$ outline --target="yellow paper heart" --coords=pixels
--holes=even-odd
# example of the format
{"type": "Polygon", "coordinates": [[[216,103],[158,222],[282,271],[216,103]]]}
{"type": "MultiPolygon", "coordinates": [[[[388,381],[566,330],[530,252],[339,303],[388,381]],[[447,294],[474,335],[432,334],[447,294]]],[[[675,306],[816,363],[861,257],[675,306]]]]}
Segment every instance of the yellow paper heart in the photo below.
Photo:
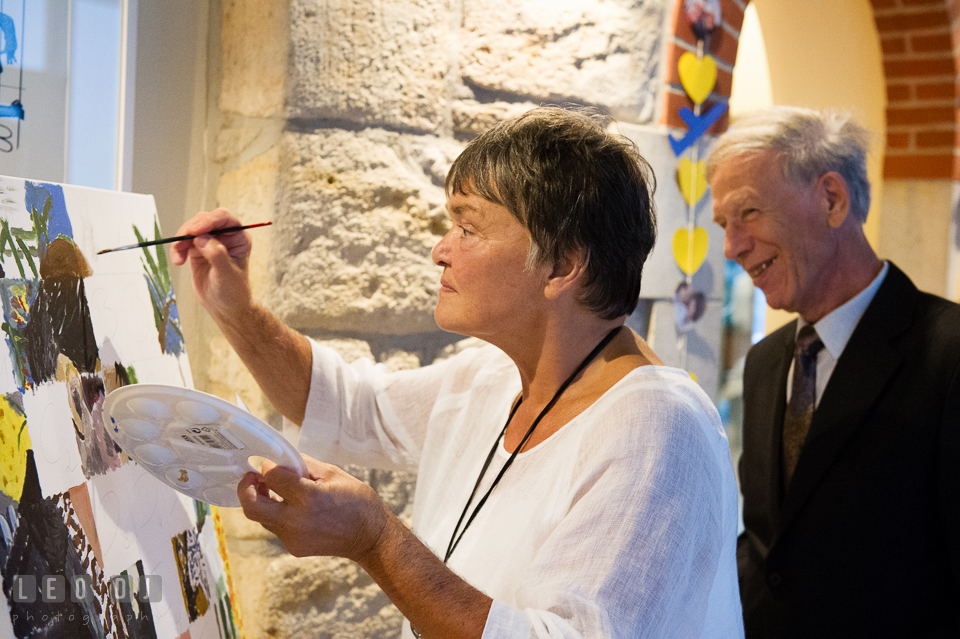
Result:
{"type": "Polygon", "coordinates": [[[704,55],[699,61],[693,52],[686,52],[679,58],[678,69],[683,88],[695,104],[701,104],[709,95],[715,84],[717,76],[717,68],[714,59],[708,55],[704,55]]]}
{"type": "Polygon", "coordinates": [[[706,257],[708,245],[708,233],[703,227],[695,227],[692,239],[686,228],[680,228],[674,233],[672,245],[674,258],[683,272],[689,275],[696,272],[706,257]]]}
{"type": "Polygon", "coordinates": [[[691,206],[697,203],[704,195],[706,188],[706,166],[704,161],[699,161],[694,164],[692,161],[686,158],[681,158],[678,163],[676,176],[680,190],[686,203],[691,206]]]}

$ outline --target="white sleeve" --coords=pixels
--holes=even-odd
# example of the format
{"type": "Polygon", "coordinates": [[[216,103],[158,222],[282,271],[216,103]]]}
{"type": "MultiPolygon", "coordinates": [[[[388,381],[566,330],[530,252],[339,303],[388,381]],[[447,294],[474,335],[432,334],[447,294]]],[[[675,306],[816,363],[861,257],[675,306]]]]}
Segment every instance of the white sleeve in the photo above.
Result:
{"type": "Polygon", "coordinates": [[[606,447],[602,454],[586,451],[590,466],[578,476],[567,514],[544,542],[515,592],[515,606],[496,601],[489,612],[483,639],[510,637],[540,639],[743,636],[734,555],[736,529],[729,517],[736,512],[736,493],[725,439],[716,430],[720,425],[698,406],[670,401],[642,403],[624,415],[622,404],[597,420],[596,447],[606,447]],[[600,427],[615,431],[610,421],[627,418],[627,436],[604,442],[600,427]],[[717,607],[715,597],[719,589],[723,604],[717,607]]]}
{"type": "Polygon", "coordinates": [[[312,341],[312,375],[304,421],[297,434],[291,438],[300,451],[325,462],[338,465],[355,464],[390,470],[417,471],[430,414],[434,405],[451,378],[474,374],[480,363],[475,355],[482,349],[470,348],[449,360],[412,370],[389,372],[384,365],[363,358],[347,364],[336,351],[312,341]]]}

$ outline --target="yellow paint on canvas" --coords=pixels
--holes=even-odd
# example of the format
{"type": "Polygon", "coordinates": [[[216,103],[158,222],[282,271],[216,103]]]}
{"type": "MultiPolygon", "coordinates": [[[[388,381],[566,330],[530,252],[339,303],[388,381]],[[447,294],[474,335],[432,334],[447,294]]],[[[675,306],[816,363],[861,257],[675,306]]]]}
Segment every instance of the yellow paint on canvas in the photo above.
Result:
{"type": "Polygon", "coordinates": [[[219,507],[211,504],[210,508],[215,528],[218,545],[218,552],[224,564],[224,571],[231,610],[236,627],[239,639],[245,639],[241,615],[237,600],[236,589],[233,583],[232,574],[229,559],[229,554],[227,548],[226,535],[219,507]]]}
{"type": "Polygon", "coordinates": [[[31,448],[31,444],[24,413],[12,404],[6,396],[0,396],[0,490],[15,500],[19,501],[22,494],[26,464],[27,450],[31,448]]]}

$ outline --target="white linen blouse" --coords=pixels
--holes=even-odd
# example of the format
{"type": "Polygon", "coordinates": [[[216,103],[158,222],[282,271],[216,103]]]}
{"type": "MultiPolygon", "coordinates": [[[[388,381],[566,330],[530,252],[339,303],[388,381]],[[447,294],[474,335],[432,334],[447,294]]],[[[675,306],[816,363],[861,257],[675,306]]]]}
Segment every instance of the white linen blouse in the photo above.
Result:
{"type": "MultiPolygon", "coordinates": [[[[542,443],[518,455],[452,555],[448,566],[494,600],[482,638],[743,637],[736,567],[737,491],[728,445],[717,411],[703,391],[682,370],[646,365],[630,372],[591,406],[542,443]]],[[[347,365],[335,351],[314,343],[311,388],[297,448],[325,462],[417,472],[413,530],[441,558],[489,451],[522,387],[515,364],[494,346],[470,348],[448,360],[414,370],[389,373],[384,366],[363,359],[347,365]]],[[[473,504],[483,495],[509,455],[501,443],[473,504]]],[[[408,623],[402,636],[412,639],[408,623]]]]}

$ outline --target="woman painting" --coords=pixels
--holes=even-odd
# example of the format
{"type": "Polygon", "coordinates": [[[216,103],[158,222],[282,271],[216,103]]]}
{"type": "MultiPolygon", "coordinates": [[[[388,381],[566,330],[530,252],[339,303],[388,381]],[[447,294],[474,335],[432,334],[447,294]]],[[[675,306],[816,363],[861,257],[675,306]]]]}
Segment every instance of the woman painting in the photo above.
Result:
{"type": "Polygon", "coordinates": [[[655,239],[652,172],[629,139],[608,133],[597,119],[556,108],[541,108],[501,124],[474,140],[452,166],[446,181],[450,230],[435,246],[432,259],[442,270],[435,320],[445,330],[481,338],[489,344],[421,369],[391,373],[367,361],[346,365],[337,354],[290,330],[252,299],[245,271],[251,245],[245,233],[211,236],[202,234],[239,223],[226,210],[199,214],[177,232],[200,237],[174,245],[174,262],[190,262],[197,294],[276,407],[299,428],[299,448],[308,455],[309,477],[266,463],[262,475],[249,473],[238,487],[245,514],[276,534],[294,555],[336,555],[356,560],[378,583],[409,621],[405,637],[601,637],[740,636],[742,632],[735,562],[737,499],[728,446],[715,408],[685,372],[665,367],[644,341],[623,324],[639,297],[642,267],[655,239]],[[418,473],[412,532],[385,507],[373,489],[333,466],[349,462],[418,473]]]}

